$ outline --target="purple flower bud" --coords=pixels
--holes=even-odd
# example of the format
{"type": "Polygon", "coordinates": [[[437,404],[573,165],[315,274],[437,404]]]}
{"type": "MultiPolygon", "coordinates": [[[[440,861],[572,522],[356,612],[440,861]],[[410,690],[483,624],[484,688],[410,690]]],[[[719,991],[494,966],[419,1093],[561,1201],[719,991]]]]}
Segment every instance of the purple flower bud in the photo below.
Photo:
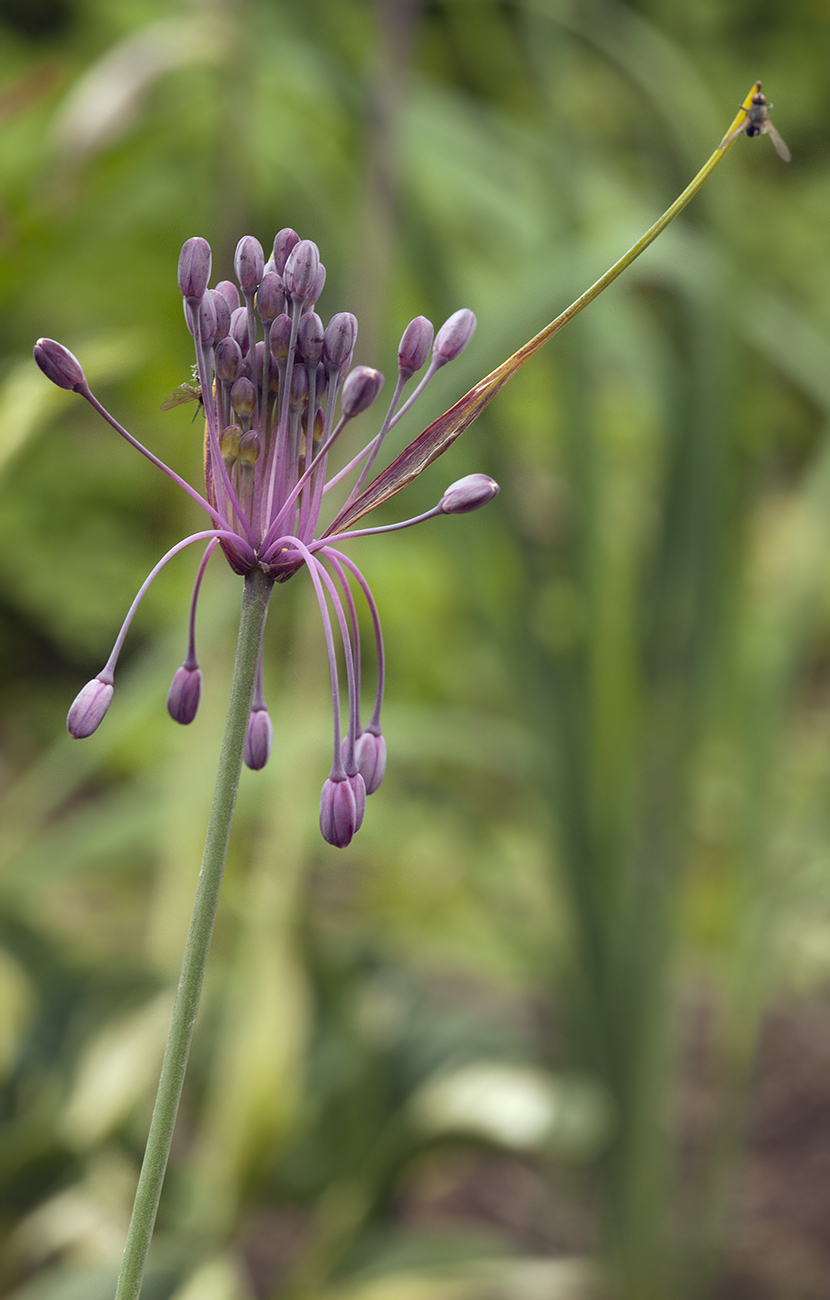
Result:
{"type": "Polygon", "coordinates": [[[245,292],[255,290],[261,281],[264,270],[264,253],[261,245],[255,237],[248,235],[239,240],[236,250],[234,260],[234,268],[240,285],[245,292]]]}
{"type": "Polygon", "coordinates": [[[335,847],[344,847],[348,845],[362,822],[362,812],[358,806],[362,791],[362,803],[365,810],[365,788],[362,777],[359,773],[352,778],[344,777],[339,780],[327,779],[322,789],[320,808],[320,828],[325,841],[335,847]]]}
{"type": "Polygon", "coordinates": [[[356,341],[358,329],[357,319],[352,313],[342,312],[332,317],[325,331],[323,357],[334,368],[342,368],[349,363],[356,341]]]}
{"type": "Polygon", "coordinates": [[[356,743],[355,754],[359,771],[364,781],[367,796],[375,792],[382,782],[385,774],[387,757],[385,740],[382,735],[377,735],[367,730],[359,736],[356,743]]]}
{"type": "Polygon", "coordinates": [[[183,725],[188,725],[194,720],[199,706],[202,688],[202,674],[198,667],[192,668],[182,665],[175,673],[167,695],[167,709],[172,719],[183,725]]]}
{"type": "Polygon", "coordinates": [[[314,284],[306,299],[307,304],[310,305],[317,302],[321,295],[326,281],[326,267],[321,263],[319,263],[314,284]]]}
{"type": "Polygon", "coordinates": [[[225,295],[217,290],[210,290],[210,295],[216,314],[216,323],[214,334],[215,340],[221,340],[227,337],[230,329],[231,307],[225,295]]]}
{"type": "Polygon", "coordinates": [[[291,228],[283,228],[275,238],[273,248],[273,260],[277,274],[282,275],[289,255],[296,244],[300,242],[300,236],[291,228]]]}
{"type": "Polygon", "coordinates": [[[37,341],[33,351],[34,359],[47,378],[59,387],[69,390],[74,390],[86,384],[85,376],[82,367],[73,354],[61,344],[53,340],[42,338],[37,341]]]}
{"type": "Polygon", "coordinates": [[[309,386],[308,373],[305,367],[301,365],[296,365],[292,368],[290,391],[290,401],[293,406],[300,406],[307,400],[309,392],[309,386]]]}
{"type": "Polygon", "coordinates": [[[245,307],[240,307],[232,311],[231,318],[230,335],[237,343],[243,357],[247,354],[249,347],[249,337],[247,311],[245,307]]]}
{"type": "Polygon", "coordinates": [[[207,293],[202,297],[199,307],[199,322],[200,334],[202,342],[207,342],[213,339],[216,329],[217,315],[211,294],[207,293]]]}
{"type": "Polygon", "coordinates": [[[476,316],[468,309],[460,309],[445,321],[435,336],[434,355],[437,364],[444,364],[455,359],[465,348],[471,339],[476,327],[476,316]]]}
{"type": "Polygon", "coordinates": [[[251,770],[260,771],[266,764],[270,755],[273,741],[273,726],[267,708],[253,709],[249,721],[244,752],[244,762],[251,770]]]}
{"type": "Polygon", "coordinates": [[[235,412],[240,415],[247,416],[253,414],[257,404],[257,396],[254,384],[244,376],[237,379],[234,383],[231,390],[231,404],[235,412]]]}
{"type": "Polygon", "coordinates": [[[398,362],[400,371],[408,378],[423,367],[433,342],[434,330],[433,324],[422,315],[412,320],[406,328],[401,339],[398,352],[398,362]]]}
{"type": "Polygon", "coordinates": [[[271,354],[278,360],[283,360],[288,357],[292,328],[292,324],[290,316],[281,313],[273,322],[270,335],[271,354]]]}
{"type": "Polygon", "coordinates": [[[384,383],[384,377],[380,372],[369,367],[358,366],[348,374],[343,384],[341,403],[342,415],[348,419],[353,418],[368,409],[380,392],[384,383]]]}
{"type": "Polygon", "coordinates": [[[214,365],[217,378],[223,381],[233,383],[239,376],[242,363],[242,356],[239,345],[233,337],[222,338],[217,344],[214,353],[214,365]]]}
{"type": "Polygon", "coordinates": [[[218,283],[216,287],[216,291],[222,294],[227,300],[232,313],[240,307],[240,295],[237,286],[232,282],[228,280],[223,280],[218,283]]]}
{"type": "Polygon", "coordinates": [[[466,476],[450,485],[445,492],[439,504],[441,511],[448,514],[462,514],[476,510],[491,501],[499,492],[499,485],[488,476],[479,472],[466,476]]]}
{"type": "Polygon", "coordinates": [[[201,299],[205,293],[210,276],[211,266],[211,248],[203,237],[192,237],[186,241],[181,250],[178,265],[178,286],[185,299],[201,299]]]}
{"type": "Polygon", "coordinates": [[[263,322],[271,322],[285,311],[285,297],[280,277],[272,272],[266,272],[263,276],[258,288],[256,303],[258,312],[263,322]]]}
{"type": "Polygon", "coordinates": [[[303,300],[310,298],[316,284],[320,262],[318,247],[312,240],[300,240],[292,249],[287,259],[283,275],[283,280],[286,294],[296,299],[303,300]]]}
{"type": "Polygon", "coordinates": [[[105,716],[113,695],[113,685],[95,677],[83,687],[73,702],[67,716],[67,729],[74,738],[85,738],[93,734],[105,716]]]}
{"type": "Polygon", "coordinates": [[[302,317],[298,330],[297,349],[300,355],[309,361],[318,362],[322,355],[324,335],[324,330],[321,318],[314,311],[310,311],[302,317]]]}

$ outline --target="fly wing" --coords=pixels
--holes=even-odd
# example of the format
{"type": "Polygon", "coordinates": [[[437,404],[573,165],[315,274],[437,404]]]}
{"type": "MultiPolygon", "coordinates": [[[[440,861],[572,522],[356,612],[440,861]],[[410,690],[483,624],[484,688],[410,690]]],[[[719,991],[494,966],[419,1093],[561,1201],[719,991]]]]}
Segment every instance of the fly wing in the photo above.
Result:
{"type": "Polygon", "coordinates": [[[183,383],[173,390],[161,405],[161,410],[169,410],[191,401],[200,401],[201,395],[199,388],[191,383],[183,383]]]}
{"type": "Polygon", "coordinates": [[[788,146],[770,120],[767,118],[762,128],[762,132],[768,134],[779,157],[786,162],[791,162],[791,154],[788,146]]]}

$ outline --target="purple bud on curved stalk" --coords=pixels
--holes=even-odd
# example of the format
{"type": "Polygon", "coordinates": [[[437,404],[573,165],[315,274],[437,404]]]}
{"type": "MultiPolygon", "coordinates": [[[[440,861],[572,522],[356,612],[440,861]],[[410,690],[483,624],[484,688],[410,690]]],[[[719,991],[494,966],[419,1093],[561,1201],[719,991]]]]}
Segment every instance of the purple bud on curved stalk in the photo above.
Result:
{"type": "Polygon", "coordinates": [[[434,328],[431,322],[422,315],[412,320],[406,328],[401,339],[398,352],[399,371],[408,378],[423,367],[429,354],[433,342],[434,328]]]}
{"type": "Polygon", "coordinates": [[[223,381],[233,383],[239,376],[242,364],[242,356],[240,348],[235,339],[231,337],[221,338],[216,346],[214,354],[214,367],[217,378],[223,381]]]}
{"type": "Polygon", "coordinates": [[[291,317],[285,314],[281,314],[273,321],[270,337],[271,353],[278,360],[286,359],[289,351],[292,328],[291,317]]]}
{"type": "Polygon", "coordinates": [[[209,292],[216,314],[216,324],[214,332],[214,339],[219,341],[227,337],[230,329],[231,308],[226,296],[217,290],[210,290],[209,292]]]}
{"type": "Polygon", "coordinates": [[[286,295],[299,300],[309,300],[316,284],[320,262],[318,247],[312,240],[300,240],[292,249],[286,261],[283,278],[286,295]]]}
{"type": "Polygon", "coordinates": [[[228,280],[223,280],[218,283],[216,287],[216,292],[221,293],[227,300],[232,313],[240,306],[240,295],[236,284],[228,280]]]}
{"type": "Polygon", "coordinates": [[[265,323],[270,323],[284,312],[285,306],[285,298],[281,278],[273,272],[266,272],[261,279],[257,292],[256,301],[257,310],[261,320],[265,323]]]}
{"type": "Polygon", "coordinates": [[[86,384],[84,372],[76,357],[60,343],[50,339],[40,338],[33,349],[34,358],[39,367],[49,380],[61,388],[68,390],[74,390],[86,384]]]}
{"type": "Polygon", "coordinates": [[[273,741],[273,726],[268,712],[266,708],[252,710],[249,721],[244,750],[244,761],[249,769],[257,771],[262,769],[266,764],[270,755],[273,741]]]}
{"type": "Polygon", "coordinates": [[[199,320],[200,334],[202,342],[207,342],[213,339],[216,330],[217,316],[211,293],[206,293],[201,300],[199,307],[199,320]]]}
{"type": "Polygon", "coordinates": [[[476,328],[476,317],[470,309],[460,309],[453,314],[440,328],[436,336],[434,348],[434,358],[439,365],[454,360],[466,348],[476,328]]]}
{"type": "Polygon", "coordinates": [[[198,667],[192,669],[183,664],[175,673],[167,695],[167,709],[172,719],[182,725],[188,725],[194,720],[199,706],[202,688],[202,673],[198,667]]]}
{"type": "Polygon", "coordinates": [[[386,744],[383,736],[375,734],[367,730],[358,737],[355,749],[355,755],[359,771],[364,781],[367,796],[375,792],[381,784],[385,774],[387,758],[386,744]]]}
{"type": "Polygon", "coordinates": [[[343,847],[348,846],[362,821],[356,795],[363,786],[363,803],[365,808],[365,789],[362,778],[359,773],[353,778],[344,777],[339,780],[327,779],[321,792],[320,815],[320,830],[326,842],[335,847],[343,847]]]}
{"type": "Polygon", "coordinates": [[[321,319],[317,313],[310,311],[302,317],[298,330],[297,349],[300,355],[309,361],[318,362],[322,356],[324,336],[325,333],[321,319]]]}
{"type": "Polygon", "coordinates": [[[385,377],[378,371],[366,366],[358,366],[348,374],[343,384],[341,406],[343,416],[348,419],[354,418],[371,406],[383,387],[385,377]]]}
{"type": "Polygon", "coordinates": [[[358,325],[356,317],[350,312],[341,312],[332,317],[325,331],[323,357],[332,367],[341,368],[348,364],[354,349],[357,337],[358,325]]]}
{"type": "Polygon", "coordinates": [[[105,716],[113,696],[113,684],[104,682],[99,678],[94,678],[83,687],[71,705],[67,717],[67,729],[72,736],[78,739],[85,738],[94,733],[105,716]]]}
{"type": "Polygon", "coordinates": [[[178,265],[178,286],[185,299],[199,300],[204,296],[210,276],[211,266],[211,250],[207,241],[201,237],[192,237],[185,242],[180,253],[178,265]]]}
{"type": "Polygon", "coordinates": [[[499,485],[486,474],[476,473],[464,477],[450,485],[439,502],[441,512],[449,514],[458,514],[469,513],[489,503],[499,492],[499,485]]]}
{"type": "Polygon", "coordinates": [[[273,259],[276,272],[282,276],[289,254],[300,240],[299,236],[292,228],[283,228],[274,239],[273,252],[273,259]]]}
{"type": "Polygon", "coordinates": [[[234,268],[240,285],[245,293],[255,290],[261,281],[264,273],[264,253],[261,245],[255,237],[248,235],[239,240],[236,250],[234,260],[234,268]]]}

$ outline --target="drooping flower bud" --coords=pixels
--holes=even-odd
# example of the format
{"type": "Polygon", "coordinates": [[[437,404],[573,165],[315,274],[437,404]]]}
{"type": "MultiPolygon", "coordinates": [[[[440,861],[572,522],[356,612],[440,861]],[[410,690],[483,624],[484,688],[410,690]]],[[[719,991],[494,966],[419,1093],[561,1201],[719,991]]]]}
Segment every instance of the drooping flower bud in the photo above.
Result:
{"type": "Polygon", "coordinates": [[[383,736],[366,730],[357,738],[355,754],[360,774],[363,778],[367,796],[375,792],[382,782],[385,774],[387,757],[386,744],[383,736]]]}
{"type": "Polygon", "coordinates": [[[326,842],[335,847],[344,847],[348,845],[362,822],[362,812],[358,806],[358,800],[362,789],[362,802],[365,810],[365,789],[362,776],[358,773],[354,778],[345,777],[335,780],[330,777],[324,784],[321,795],[320,812],[320,826],[322,835],[326,842]]]}
{"type": "Polygon", "coordinates": [[[285,306],[285,298],[281,278],[273,272],[266,272],[263,276],[257,291],[256,305],[261,320],[265,323],[270,323],[284,312],[285,306]]]}
{"type": "Polygon", "coordinates": [[[105,716],[113,696],[113,685],[95,677],[83,687],[74,700],[67,715],[67,729],[74,738],[85,738],[94,733],[105,716]]]}
{"type": "Polygon", "coordinates": [[[46,377],[60,388],[73,390],[86,384],[84,372],[76,357],[61,344],[53,340],[42,338],[37,341],[33,351],[34,359],[46,377]]]}
{"type": "Polygon", "coordinates": [[[434,357],[437,364],[444,364],[456,358],[466,348],[476,328],[476,317],[470,309],[460,309],[448,318],[440,328],[435,338],[434,357]]]}
{"type": "Polygon", "coordinates": [[[384,377],[380,372],[369,367],[358,366],[348,374],[343,384],[341,403],[342,414],[350,420],[370,407],[383,387],[384,377]]]}
{"type": "Polygon", "coordinates": [[[358,328],[357,319],[351,312],[341,312],[332,317],[325,331],[323,355],[325,361],[335,368],[342,368],[348,364],[352,355],[356,341],[358,328]]]}
{"type": "Polygon", "coordinates": [[[257,288],[263,276],[264,270],[264,253],[261,245],[255,237],[249,235],[244,237],[238,242],[234,259],[234,269],[243,292],[251,292],[257,288]]]}
{"type": "Polygon", "coordinates": [[[293,298],[301,300],[309,299],[316,285],[320,263],[318,246],[312,240],[300,240],[291,250],[286,262],[283,277],[285,292],[293,298]]]}
{"type": "Polygon", "coordinates": [[[434,328],[431,322],[422,315],[412,320],[406,328],[401,339],[398,352],[399,371],[407,378],[422,368],[428,356],[433,342],[434,328]]]}
{"type": "Polygon", "coordinates": [[[486,474],[476,473],[464,477],[449,486],[439,502],[439,508],[445,514],[461,514],[471,512],[490,502],[499,492],[499,485],[486,474]]]}
{"type": "Polygon", "coordinates": [[[184,663],[175,673],[167,695],[167,709],[172,719],[183,725],[188,725],[194,720],[199,706],[202,688],[202,674],[198,666],[190,668],[184,663]]]}
{"type": "Polygon", "coordinates": [[[244,751],[244,761],[249,769],[257,771],[262,769],[266,764],[270,755],[273,741],[273,726],[267,708],[252,709],[249,721],[244,751]]]}
{"type": "Polygon", "coordinates": [[[283,228],[274,239],[273,252],[274,267],[278,275],[282,275],[289,255],[296,244],[300,242],[300,236],[291,228],[283,228]]]}
{"type": "Polygon", "coordinates": [[[207,241],[201,237],[192,237],[186,241],[181,250],[178,265],[178,285],[184,299],[199,300],[205,293],[210,276],[211,266],[211,250],[207,241]]]}

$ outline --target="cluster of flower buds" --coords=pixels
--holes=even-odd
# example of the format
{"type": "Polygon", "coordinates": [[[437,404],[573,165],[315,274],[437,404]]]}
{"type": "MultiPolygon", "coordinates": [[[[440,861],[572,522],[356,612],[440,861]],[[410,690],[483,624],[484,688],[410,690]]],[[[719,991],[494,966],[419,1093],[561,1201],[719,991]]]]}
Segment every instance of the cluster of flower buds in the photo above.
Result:
{"type": "MultiPolygon", "coordinates": [[[[105,668],[78,694],[66,721],[72,736],[87,737],[98,727],[112,699],[114,668],[128,628],[146,589],[173,555],[195,540],[208,542],[193,589],[187,656],[173,678],[166,703],[173,719],[190,724],[198,708],[203,680],[194,648],[196,605],[207,561],[218,544],[238,575],[260,568],[275,582],[285,581],[305,564],[314,582],[327,643],[334,710],[334,760],[321,796],[320,823],[325,840],[338,847],[348,844],[363,820],[366,796],[377,790],[385,774],[386,751],[379,721],[384,682],[383,644],[377,608],[364,575],[338,545],[349,538],[397,530],[442,514],[466,513],[488,503],[499,489],[487,475],[472,474],[452,485],[434,508],[413,519],[379,527],[356,529],[351,526],[374,505],[371,483],[363,488],[385,439],[440,368],[463,352],[476,327],[470,310],[456,311],[438,331],[422,316],[407,325],[399,345],[397,383],[377,432],[347,464],[328,476],[329,456],[347,425],[376,401],[385,380],[378,371],[362,365],[351,368],[358,326],[352,313],[338,312],[325,325],[315,309],[326,278],[316,244],[285,228],[276,236],[269,260],[254,236],[239,241],[235,258],[236,282],[222,281],[210,289],[211,250],[204,238],[188,239],[179,258],[178,281],[196,356],[192,394],[203,401],[205,417],[205,492],[202,496],[125,431],[92,395],[79,362],[65,347],[51,340],[39,340],[34,356],[44,373],[59,386],[79,392],[124,437],[198,501],[208,515],[212,526],[178,542],[157,564],[136,596],[105,668]],[[360,641],[354,591],[364,598],[372,621],[377,662],[377,686],[371,716],[365,728],[360,722],[360,641]],[[335,627],[339,632],[348,690],[348,724],[341,732],[335,627]],[[324,499],[335,485],[353,483],[335,517],[321,530],[324,499]],[[422,370],[424,375],[405,399],[405,385],[422,370]]],[[[274,733],[263,694],[260,665],[245,749],[245,761],[253,770],[265,766],[274,733]]]]}

